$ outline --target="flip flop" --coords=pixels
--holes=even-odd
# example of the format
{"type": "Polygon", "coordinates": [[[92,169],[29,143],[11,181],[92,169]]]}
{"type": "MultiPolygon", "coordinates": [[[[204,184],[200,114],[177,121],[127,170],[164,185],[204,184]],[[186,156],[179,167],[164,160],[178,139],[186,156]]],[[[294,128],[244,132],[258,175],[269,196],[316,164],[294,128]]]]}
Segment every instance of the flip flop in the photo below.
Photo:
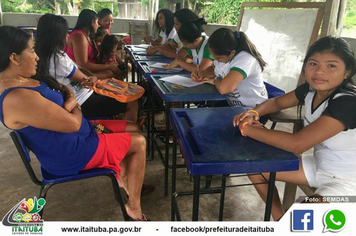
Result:
{"type": "Polygon", "coordinates": [[[141,217],[142,218],[138,218],[134,219],[128,215],[128,220],[131,221],[149,221],[143,213],[141,217]]]}

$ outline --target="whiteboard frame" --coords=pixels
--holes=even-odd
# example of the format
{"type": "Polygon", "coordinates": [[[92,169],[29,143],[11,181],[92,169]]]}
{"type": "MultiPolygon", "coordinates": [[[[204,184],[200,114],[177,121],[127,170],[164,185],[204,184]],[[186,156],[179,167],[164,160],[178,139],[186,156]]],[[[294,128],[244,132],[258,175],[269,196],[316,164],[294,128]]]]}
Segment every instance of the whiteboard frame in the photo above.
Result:
{"type": "MultiPolygon", "coordinates": [[[[317,14],[316,18],[310,39],[308,45],[309,49],[310,45],[318,39],[318,37],[322,37],[326,36],[330,19],[329,15],[331,11],[331,7],[330,4],[325,4],[328,2],[269,2],[245,2],[241,5],[239,17],[237,25],[237,30],[241,30],[240,29],[245,10],[245,8],[258,8],[262,9],[271,8],[279,9],[277,8],[286,9],[317,9],[317,14]],[[320,30],[320,35],[318,34],[320,30]]],[[[304,78],[302,74],[302,69],[297,83],[297,86],[304,82],[304,78]]]]}

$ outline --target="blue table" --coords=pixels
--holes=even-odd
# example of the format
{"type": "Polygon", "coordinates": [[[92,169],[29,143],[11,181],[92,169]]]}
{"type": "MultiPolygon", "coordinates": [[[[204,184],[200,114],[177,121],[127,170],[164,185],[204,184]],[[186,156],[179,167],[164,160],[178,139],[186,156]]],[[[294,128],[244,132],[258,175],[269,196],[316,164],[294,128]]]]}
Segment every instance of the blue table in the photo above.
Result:
{"type": "MultiPolygon", "coordinates": [[[[161,54],[157,53],[153,55],[148,55],[145,48],[135,45],[126,45],[125,47],[125,51],[127,52],[129,56],[129,60],[131,61],[132,65],[132,81],[135,82],[135,73],[137,70],[137,65],[139,61],[154,61],[158,62],[159,61],[163,61],[168,63],[174,60],[164,56],[161,54]]],[[[140,80],[139,76],[141,75],[138,75],[138,80],[140,80]]]]}
{"type": "Polygon", "coordinates": [[[125,45],[124,49],[129,55],[130,57],[133,53],[138,52],[146,52],[146,48],[142,47],[140,47],[137,45],[125,45]]]}
{"type": "MultiPolygon", "coordinates": [[[[265,144],[254,140],[250,138],[241,136],[239,129],[232,126],[232,121],[234,116],[242,112],[243,108],[233,107],[221,107],[223,108],[173,109],[170,112],[170,118],[174,133],[177,139],[187,166],[188,171],[194,178],[193,203],[193,212],[192,221],[198,220],[200,185],[200,175],[222,175],[242,173],[251,173],[270,172],[269,187],[265,213],[265,220],[269,220],[271,209],[275,176],[275,172],[299,170],[299,160],[294,154],[265,144]]],[[[173,150],[172,177],[172,221],[176,213],[175,200],[174,196],[176,185],[176,150],[173,150]]],[[[222,187],[221,192],[222,199],[220,203],[223,205],[224,189],[222,187]]],[[[220,211],[220,219],[222,219],[222,210],[223,206],[221,206],[220,211]]]]}
{"type": "MultiPolygon", "coordinates": [[[[209,101],[217,101],[226,100],[226,95],[222,95],[216,90],[215,86],[208,84],[203,84],[193,87],[184,87],[183,89],[179,89],[174,86],[174,84],[160,80],[160,79],[171,75],[167,74],[152,74],[150,75],[145,75],[154,91],[158,94],[162,101],[166,102],[165,107],[166,122],[165,139],[165,149],[164,158],[161,158],[165,167],[165,189],[164,193],[166,197],[168,194],[168,180],[169,158],[169,127],[170,125],[169,120],[169,116],[170,112],[171,102],[186,102],[209,101]]],[[[154,127],[154,104],[153,93],[151,90],[150,94],[151,100],[151,109],[150,113],[152,114],[151,125],[148,127],[154,127]]],[[[154,134],[152,131],[151,144],[151,154],[153,159],[154,147],[154,134]]],[[[190,78],[190,74],[184,75],[190,78]]]]}
{"type": "Polygon", "coordinates": [[[160,54],[160,55],[155,54],[153,55],[149,55],[145,52],[137,52],[132,54],[133,59],[135,62],[140,61],[163,61],[161,60],[169,61],[173,61],[173,59],[170,59],[160,54]]]}
{"type": "Polygon", "coordinates": [[[129,58],[130,61],[132,65],[132,69],[131,73],[132,77],[132,82],[136,83],[135,82],[135,77],[136,67],[136,63],[134,59],[134,53],[146,53],[146,48],[140,47],[137,45],[125,45],[124,49],[127,54],[128,54],[129,58]]]}
{"type": "Polygon", "coordinates": [[[164,59],[159,60],[141,61],[137,61],[137,66],[138,74],[141,75],[147,79],[149,79],[149,77],[150,75],[159,73],[160,74],[166,74],[170,75],[179,74],[190,74],[192,73],[183,69],[175,68],[166,69],[164,68],[155,68],[150,65],[152,65],[158,63],[165,63],[167,64],[171,62],[172,60],[173,59],[166,58],[164,59]]]}

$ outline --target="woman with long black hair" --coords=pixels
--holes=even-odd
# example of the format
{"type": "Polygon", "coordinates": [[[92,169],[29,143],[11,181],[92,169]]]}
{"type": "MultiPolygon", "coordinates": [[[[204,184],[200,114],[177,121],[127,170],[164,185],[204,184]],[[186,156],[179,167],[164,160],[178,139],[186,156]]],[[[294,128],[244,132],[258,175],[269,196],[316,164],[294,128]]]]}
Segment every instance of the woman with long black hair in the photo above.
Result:
{"type": "MultiPolygon", "coordinates": [[[[49,75],[53,77],[63,84],[72,89],[75,96],[82,108],[83,115],[88,118],[107,116],[113,116],[121,113],[125,113],[123,119],[128,120],[135,123],[137,121],[138,111],[138,102],[136,101],[129,103],[122,103],[112,98],[97,94],[91,90],[93,85],[96,80],[96,76],[87,76],[80,71],[77,66],[67,55],[63,50],[66,45],[66,38],[68,30],[68,26],[66,21],[63,17],[50,14],[44,14],[39,20],[37,28],[35,51],[39,55],[40,59],[38,63],[38,73],[42,75],[49,75]]],[[[135,124],[128,123],[130,126],[135,124]]],[[[136,129],[128,129],[132,131],[136,129]]],[[[118,65],[112,65],[116,67],[118,65]]]]}

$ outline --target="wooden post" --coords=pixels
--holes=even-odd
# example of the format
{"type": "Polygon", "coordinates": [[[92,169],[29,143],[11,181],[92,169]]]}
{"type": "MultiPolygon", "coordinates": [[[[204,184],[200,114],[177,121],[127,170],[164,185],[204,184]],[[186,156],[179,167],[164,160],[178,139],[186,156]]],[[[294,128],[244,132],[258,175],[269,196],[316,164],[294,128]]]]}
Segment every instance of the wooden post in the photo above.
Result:
{"type": "Polygon", "coordinates": [[[342,25],[343,19],[345,15],[345,12],[347,0],[326,0],[325,5],[324,18],[321,36],[339,36],[341,32],[342,25]]]}

